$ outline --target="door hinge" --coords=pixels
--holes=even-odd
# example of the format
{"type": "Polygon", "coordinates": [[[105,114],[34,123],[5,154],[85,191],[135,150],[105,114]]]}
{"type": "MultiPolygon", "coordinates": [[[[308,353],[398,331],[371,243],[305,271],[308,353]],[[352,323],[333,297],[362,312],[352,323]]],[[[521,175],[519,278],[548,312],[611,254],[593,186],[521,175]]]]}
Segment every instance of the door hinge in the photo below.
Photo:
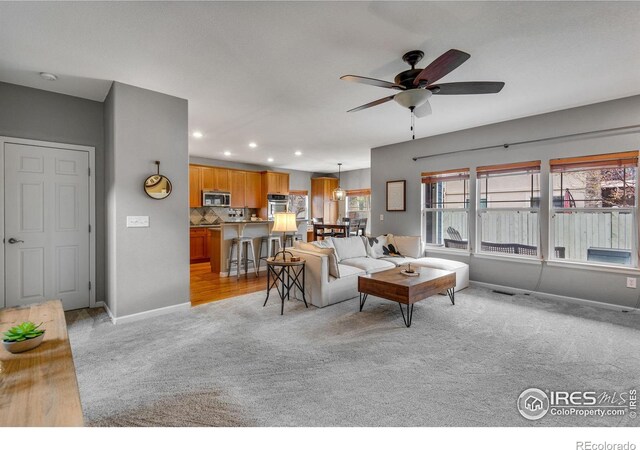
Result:
{"type": "Polygon", "coordinates": [[[89,166],[88,171],[88,176],[91,176],[91,169],[89,166]]]}
{"type": "Polygon", "coordinates": [[[92,284],[90,280],[88,284],[89,290],[93,289],[92,288],[92,284]]]}
{"type": "Polygon", "coordinates": [[[89,223],[88,228],[89,233],[91,233],[92,229],[91,224],[90,225],[89,223]]]}

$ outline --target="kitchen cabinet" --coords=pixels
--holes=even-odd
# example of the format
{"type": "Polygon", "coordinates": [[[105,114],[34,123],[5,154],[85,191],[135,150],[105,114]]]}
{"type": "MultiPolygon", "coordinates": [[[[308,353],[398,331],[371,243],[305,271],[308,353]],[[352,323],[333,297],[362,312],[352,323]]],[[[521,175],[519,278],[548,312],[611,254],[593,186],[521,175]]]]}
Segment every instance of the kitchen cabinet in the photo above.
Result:
{"type": "Polygon", "coordinates": [[[231,199],[231,208],[244,208],[246,205],[245,198],[246,176],[246,172],[242,171],[234,170],[230,170],[229,175],[231,199]]]}
{"type": "Polygon", "coordinates": [[[246,172],[245,197],[246,208],[260,208],[262,205],[262,199],[261,178],[261,174],[258,172],[246,172]]]}
{"type": "Polygon", "coordinates": [[[221,168],[213,168],[214,181],[214,185],[213,190],[226,191],[230,191],[230,186],[229,175],[232,170],[221,168]]]}
{"type": "Polygon", "coordinates": [[[199,262],[205,262],[209,260],[209,246],[207,228],[190,228],[190,263],[199,262]]]}
{"type": "Polygon", "coordinates": [[[230,191],[229,174],[231,170],[222,168],[212,167],[200,167],[201,171],[201,190],[230,191]]]}
{"type": "Polygon", "coordinates": [[[282,194],[289,195],[289,173],[273,172],[262,172],[262,182],[263,192],[262,192],[266,199],[266,194],[282,194]]]}
{"type": "MultiPolygon", "coordinates": [[[[191,208],[202,206],[202,191],[207,190],[231,192],[231,208],[260,208],[262,204],[262,180],[260,172],[245,171],[214,167],[189,165],[189,203],[191,208]]],[[[274,187],[273,193],[288,193],[288,174],[280,173],[271,173],[278,176],[273,177],[272,183],[274,187]]]]}
{"type": "Polygon", "coordinates": [[[316,218],[323,218],[325,223],[335,223],[338,219],[338,202],[331,201],[332,198],[333,190],[338,187],[338,179],[326,177],[311,178],[311,217],[316,218]]]}
{"type": "Polygon", "coordinates": [[[193,166],[189,165],[189,205],[191,208],[200,207],[202,204],[201,181],[201,168],[197,166],[193,166]]]}

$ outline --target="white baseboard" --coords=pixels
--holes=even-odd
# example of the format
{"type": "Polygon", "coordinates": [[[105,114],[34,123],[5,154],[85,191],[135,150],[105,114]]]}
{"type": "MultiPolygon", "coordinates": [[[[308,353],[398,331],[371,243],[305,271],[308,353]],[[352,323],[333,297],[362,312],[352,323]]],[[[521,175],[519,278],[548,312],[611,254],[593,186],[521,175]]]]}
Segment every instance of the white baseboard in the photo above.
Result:
{"type": "Polygon", "coordinates": [[[142,312],[119,317],[115,317],[107,305],[103,301],[103,305],[110,319],[113,324],[121,324],[135,321],[169,313],[181,309],[187,309],[191,307],[191,302],[187,302],[142,312]]]}
{"type": "Polygon", "coordinates": [[[96,302],[95,307],[103,307],[107,313],[111,322],[115,324],[115,320],[114,316],[107,303],[103,301],[99,301],[101,302],[96,302]]]}
{"type": "Polygon", "coordinates": [[[626,311],[634,313],[640,312],[636,307],[627,307],[590,300],[542,292],[537,291],[533,291],[495,284],[474,281],[470,281],[470,285],[517,294],[531,294],[541,298],[547,299],[559,302],[565,302],[617,311],[626,311]]]}

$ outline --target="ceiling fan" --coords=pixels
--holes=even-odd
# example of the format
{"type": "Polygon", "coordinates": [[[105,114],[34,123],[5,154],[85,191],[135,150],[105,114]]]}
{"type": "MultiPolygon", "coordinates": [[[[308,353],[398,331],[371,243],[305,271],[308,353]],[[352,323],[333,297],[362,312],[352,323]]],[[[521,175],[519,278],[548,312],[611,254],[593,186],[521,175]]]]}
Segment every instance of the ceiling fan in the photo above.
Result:
{"type": "Polygon", "coordinates": [[[499,93],[504,86],[504,82],[464,82],[433,84],[458,67],[471,57],[468,53],[455,49],[450,49],[436,59],[424,69],[414,67],[423,58],[424,54],[421,50],[410,51],[404,54],[402,59],[412,67],[396,75],[393,82],[353,75],[343,75],[340,79],[401,91],[391,96],[385,97],[350,110],[347,112],[355,112],[385,103],[393,100],[402,106],[409,109],[412,114],[412,132],[414,116],[420,118],[430,114],[431,107],[428,101],[432,95],[458,95],[499,93]]]}

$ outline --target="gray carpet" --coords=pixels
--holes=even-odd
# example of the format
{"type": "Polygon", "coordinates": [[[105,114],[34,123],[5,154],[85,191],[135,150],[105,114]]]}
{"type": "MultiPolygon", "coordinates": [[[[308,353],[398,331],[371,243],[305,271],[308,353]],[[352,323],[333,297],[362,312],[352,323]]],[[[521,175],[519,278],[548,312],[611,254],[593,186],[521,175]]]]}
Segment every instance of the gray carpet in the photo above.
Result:
{"type": "Polygon", "coordinates": [[[541,300],[530,296],[505,296],[480,288],[471,288],[457,293],[455,307],[442,295],[416,304],[412,328],[404,328],[397,304],[370,296],[363,312],[359,313],[357,298],[322,309],[307,308],[299,301],[286,302],[284,316],[279,315],[279,305],[275,300],[263,308],[264,293],[256,293],[132,323],[112,325],[102,310],[85,310],[66,314],[86,422],[96,426],[537,426],[638,426],[640,420],[623,417],[546,417],[533,423],[521,417],[516,408],[517,397],[525,388],[622,391],[638,386],[640,370],[640,315],[541,300]]]}

